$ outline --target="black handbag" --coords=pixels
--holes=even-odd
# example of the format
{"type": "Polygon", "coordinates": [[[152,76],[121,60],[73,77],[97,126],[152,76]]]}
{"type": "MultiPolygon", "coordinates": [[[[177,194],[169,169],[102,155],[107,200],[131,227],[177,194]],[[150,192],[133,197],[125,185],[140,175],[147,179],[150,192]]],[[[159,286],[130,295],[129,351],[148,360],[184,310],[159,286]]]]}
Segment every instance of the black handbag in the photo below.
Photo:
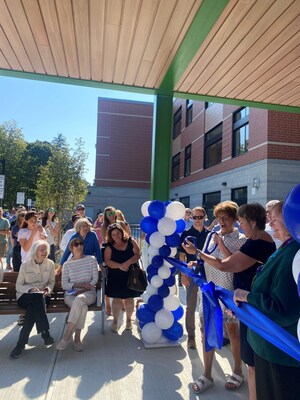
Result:
{"type": "Polygon", "coordinates": [[[147,279],[146,274],[144,270],[140,268],[139,264],[135,263],[137,264],[132,264],[129,269],[129,273],[127,283],[128,290],[129,289],[139,292],[143,292],[146,290],[147,284],[147,279]]]}

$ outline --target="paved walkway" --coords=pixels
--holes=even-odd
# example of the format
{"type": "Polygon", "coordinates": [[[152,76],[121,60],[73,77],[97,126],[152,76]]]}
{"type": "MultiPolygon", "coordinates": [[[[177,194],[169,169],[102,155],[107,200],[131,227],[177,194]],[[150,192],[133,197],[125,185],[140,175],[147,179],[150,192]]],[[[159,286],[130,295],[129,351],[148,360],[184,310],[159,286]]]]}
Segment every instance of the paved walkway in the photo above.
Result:
{"type": "MultiPolygon", "coordinates": [[[[100,334],[100,313],[89,312],[83,336],[85,350],[81,353],[74,352],[71,345],[64,352],[57,352],[55,345],[45,348],[39,335],[33,330],[28,346],[20,359],[10,359],[8,355],[17,342],[20,327],[16,324],[17,316],[1,316],[0,321],[0,399],[8,400],[17,398],[24,399],[64,400],[77,399],[126,400],[165,400],[194,399],[219,400],[235,399],[246,400],[249,396],[246,382],[237,392],[230,392],[224,389],[225,375],[231,372],[230,364],[232,357],[229,347],[224,347],[216,353],[216,360],[213,367],[213,375],[215,379],[215,386],[200,396],[195,396],[189,384],[203,372],[203,364],[201,352],[200,332],[197,337],[198,350],[187,350],[185,334],[180,347],[145,349],[134,324],[133,332],[125,330],[125,318],[122,314],[123,323],[117,335],[110,331],[111,317],[106,317],[105,335],[100,334]]],[[[66,314],[49,314],[49,320],[52,334],[56,341],[62,337],[66,314]]],[[[181,288],[180,298],[184,299],[184,289],[181,288]]]]}

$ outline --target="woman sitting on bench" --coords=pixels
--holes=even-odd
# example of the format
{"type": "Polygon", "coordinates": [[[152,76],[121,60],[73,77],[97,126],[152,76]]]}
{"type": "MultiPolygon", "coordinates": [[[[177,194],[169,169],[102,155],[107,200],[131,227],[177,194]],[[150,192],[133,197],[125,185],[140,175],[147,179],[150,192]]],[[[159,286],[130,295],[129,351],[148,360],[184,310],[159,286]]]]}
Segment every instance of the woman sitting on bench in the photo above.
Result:
{"type": "Polygon", "coordinates": [[[16,295],[18,305],[26,310],[26,314],[24,324],[20,332],[19,338],[16,346],[11,352],[10,357],[19,359],[28,341],[32,329],[35,323],[39,334],[40,332],[46,346],[53,344],[54,340],[49,333],[49,324],[46,312],[46,306],[50,301],[50,296],[55,284],[55,267],[53,261],[47,258],[50,251],[50,246],[45,240],[38,240],[32,246],[30,252],[30,258],[21,265],[16,284],[16,295]]]}
{"type": "Polygon", "coordinates": [[[88,306],[96,302],[96,291],[95,286],[98,280],[98,264],[96,258],[90,255],[84,255],[83,252],[84,241],[78,237],[75,237],[69,241],[69,249],[73,254],[72,258],[64,263],[62,270],[62,278],[61,282],[62,286],[65,291],[65,302],[70,308],[67,327],[65,334],[56,347],[59,350],[64,350],[71,341],[75,331],[73,347],[75,351],[83,351],[83,346],[81,340],[81,331],[84,327],[86,316],[88,310],[88,306]]]}

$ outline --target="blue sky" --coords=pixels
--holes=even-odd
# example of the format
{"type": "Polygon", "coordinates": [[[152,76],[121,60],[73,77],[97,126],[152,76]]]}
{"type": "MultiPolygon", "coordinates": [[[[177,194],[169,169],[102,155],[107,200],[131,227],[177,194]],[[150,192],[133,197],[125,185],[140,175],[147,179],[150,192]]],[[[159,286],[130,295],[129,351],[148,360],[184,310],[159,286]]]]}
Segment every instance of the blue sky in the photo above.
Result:
{"type": "Polygon", "coordinates": [[[40,81],[28,80],[18,78],[0,77],[0,124],[10,120],[15,120],[19,128],[21,128],[26,141],[31,142],[37,140],[44,140],[51,141],[58,133],[62,133],[67,139],[68,143],[72,146],[76,138],[82,137],[85,142],[85,149],[89,156],[85,166],[87,170],[85,177],[91,185],[94,179],[95,165],[95,150],[97,123],[97,101],[98,97],[105,97],[146,101],[152,101],[154,97],[138,94],[91,88],[70,85],[50,83],[40,81]]]}

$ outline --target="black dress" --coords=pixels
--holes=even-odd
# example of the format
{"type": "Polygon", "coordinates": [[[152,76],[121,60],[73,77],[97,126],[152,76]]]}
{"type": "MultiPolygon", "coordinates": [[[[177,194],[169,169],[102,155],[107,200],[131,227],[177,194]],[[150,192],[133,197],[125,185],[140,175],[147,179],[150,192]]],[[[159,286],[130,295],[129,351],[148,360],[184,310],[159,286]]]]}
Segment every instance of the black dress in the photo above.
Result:
{"type": "MultiPolygon", "coordinates": [[[[274,242],[269,242],[260,239],[256,240],[248,239],[241,247],[239,251],[250,257],[260,261],[260,263],[256,263],[252,266],[244,271],[238,273],[234,273],[233,283],[234,289],[238,288],[250,291],[253,279],[256,273],[257,268],[264,264],[271,255],[276,251],[276,247],[274,242]]],[[[241,354],[241,358],[246,364],[250,366],[254,366],[254,353],[247,340],[247,326],[240,321],[240,338],[241,354]]]]}
{"type": "MultiPolygon", "coordinates": [[[[119,298],[123,299],[130,298],[139,297],[140,293],[127,288],[127,283],[129,272],[126,272],[119,269],[113,269],[108,267],[108,273],[106,289],[106,296],[113,298],[119,298]]],[[[106,244],[110,247],[112,252],[111,256],[111,260],[119,263],[123,263],[135,255],[133,249],[133,244],[131,239],[129,239],[128,244],[125,250],[118,250],[111,244],[106,244]]]]}

